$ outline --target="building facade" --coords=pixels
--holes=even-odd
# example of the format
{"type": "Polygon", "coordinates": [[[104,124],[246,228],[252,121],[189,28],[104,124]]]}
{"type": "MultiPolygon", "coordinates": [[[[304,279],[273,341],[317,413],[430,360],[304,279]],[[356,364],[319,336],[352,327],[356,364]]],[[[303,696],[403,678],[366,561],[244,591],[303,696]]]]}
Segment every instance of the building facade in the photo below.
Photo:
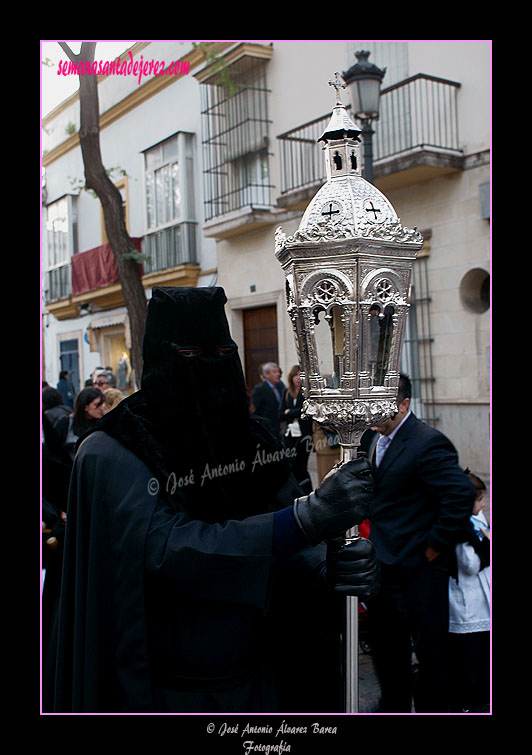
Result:
{"type": "MultiPolygon", "coordinates": [[[[122,62],[164,62],[166,71],[172,63],[174,74],[148,75],[140,81],[133,75],[108,75],[99,77],[100,138],[103,163],[122,194],[128,232],[138,251],[150,259],[142,263],[142,280],[148,298],[153,285],[209,285],[216,280],[216,241],[202,237],[203,217],[199,87],[189,72],[204,56],[188,44],[170,42],[153,44],[137,43],[121,57],[122,62]]],[[[79,96],[71,96],[43,119],[43,147],[44,187],[42,268],[43,272],[43,378],[54,386],[60,369],[70,369],[76,389],[80,389],[96,366],[110,366],[115,374],[126,375],[122,387],[133,390],[136,377],[131,374],[129,323],[116,268],[107,238],[99,199],[83,189],[84,169],[78,135],[80,116],[79,96]]],[[[96,58],[105,56],[105,44],[97,45],[96,58]]]]}
{"type": "MultiPolygon", "coordinates": [[[[148,296],[153,285],[223,285],[228,297],[227,311],[234,339],[239,343],[249,388],[258,382],[258,366],[265,361],[278,361],[285,374],[297,360],[290,322],[286,313],[284,275],[274,256],[274,233],[279,224],[288,235],[296,230],[306,206],[325,180],[325,162],[317,140],[329,119],[335,99],[329,80],[352,67],[357,49],[369,50],[371,61],[386,71],[381,91],[380,118],[374,125],[374,183],[390,200],[404,226],[420,228],[424,246],[414,266],[412,300],[402,365],[414,380],[416,414],[446,433],[456,445],[461,459],[489,483],[490,427],[490,41],[283,41],[270,42],[220,42],[208,47],[176,42],[135,43],[127,60],[181,61],[180,76],[148,76],[140,83],[132,77],[103,76],[99,81],[102,155],[123,195],[129,233],[151,261],[144,264],[143,281],[148,296]]],[[[74,189],[84,175],[78,138],[79,102],[74,95],[43,120],[48,134],[43,162],[46,172],[43,253],[44,306],[43,331],[45,378],[54,385],[59,371],[77,362],[80,384],[98,364],[115,368],[128,351],[128,324],[118,282],[114,277],[98,200],[74,189]]]]}

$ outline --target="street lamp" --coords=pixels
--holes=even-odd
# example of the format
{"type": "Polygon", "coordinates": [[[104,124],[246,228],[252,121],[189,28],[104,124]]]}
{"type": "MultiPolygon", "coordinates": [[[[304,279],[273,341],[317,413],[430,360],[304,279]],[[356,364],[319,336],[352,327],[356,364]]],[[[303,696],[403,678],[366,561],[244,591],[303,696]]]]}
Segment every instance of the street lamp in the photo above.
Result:
{"type": "Polygon", "coordinates": [[[373,184],[373,158],[372,139],[374,132],[371,125],[373,121],[378,119],[379,111],[380,87],[387,68],[381,69],[367,60],[371,52],[358,50],[355,54],[358,62],[351,67],[348,71],[343,73],[343,78],[348,88],[351,97],[354,117],[362,122],[362,135],[364,143],[364,178],[373,184]]]}
{"type": "MultiPolygon", "coordinates": [[[[336,74],[336,80],[328,82],[337,89],[337,100],[328,126],[318,141],[324,143],[327,180],[309,204],[295,233],[289,237],[278,227],[275,236],[275,252],[285,274],[287,310],[292,322],[301,371],[301,384],[305,399],[302,411],[319,425],[331,427],[339,435],[343,463],[356,457],[362,434],[370,427],[381,424],[397,411],[396,401],[399,382],[400,357],[409,305],[411,270],[423,240],[417,229],[404,228],[390,202],[376,187],[361,176],[359,158],[361,129],[351,120],[339,97],[339,89],[345,86],[336,74]]],[[[345,712],[358,712],[358,600],[347,598],[345,641],[345,712]]],[[[346,533],[348,541],[358,538],[358,527],[346,533]]]]}

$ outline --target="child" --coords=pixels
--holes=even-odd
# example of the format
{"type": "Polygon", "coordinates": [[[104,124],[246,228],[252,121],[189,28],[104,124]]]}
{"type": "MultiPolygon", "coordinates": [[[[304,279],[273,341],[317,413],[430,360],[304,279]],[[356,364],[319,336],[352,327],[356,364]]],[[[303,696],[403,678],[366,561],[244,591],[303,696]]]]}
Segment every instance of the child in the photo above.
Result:
{"type": "Polygon", "coordinates": [[[456,545],[458,579],[450,578],[449,587],[449,638],[452,676],[451,695],[451,712],[469,712],[485,710],[489,703],[490,631],[490,541],[489,526],[482,511],[485,505],[483,501],[486,487],[483,481],[466,469],[467,474],[478,491],[470,521],[471,527],[469,541],[456,545]]]}

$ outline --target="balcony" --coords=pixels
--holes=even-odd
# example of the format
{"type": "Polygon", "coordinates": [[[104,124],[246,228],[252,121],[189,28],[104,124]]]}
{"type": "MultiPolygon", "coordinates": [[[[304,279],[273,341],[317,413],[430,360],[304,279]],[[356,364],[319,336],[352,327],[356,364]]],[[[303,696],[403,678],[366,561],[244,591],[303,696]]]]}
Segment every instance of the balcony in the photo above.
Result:
{"type": "MultiPolygon", "coordinates": [[[[91,304],[94,311],[110,309],[125,305],[115,260],[109,243],[73,256],[70,263],[46,272],[45,277],[45,289],[46,309],[58,319],[62,320],[78,317],[81,304],[91,304]]],[[[196,286],[201,266],[197,262],[195,224],[190,222],[176,225],[140,238],[131,239],[137,249],[152,258],[141,266],[142,283],[146,289],[155,285],[174,286],[196,286]]]]}
{"type": "Polygon", "coordinates": [[[206,237],[224,238],[271,223],[272,202],[271,198],[269,133],[270,121],[268,111],[267,63],[272,53],[271,46],[255,45],[243,43],[234,50],[234,58],[222,77],[220,73],[212,76],[201,75],[202,121],[204,169],[204,195],[205,223],[202,230],[206,237]]]}
{"type": "MultiPolygon", "coordinates": [[[[459,147],[457,120],[457,94],[460,84],[424,74],[418,74],[382,90],[379,120],[373,125],[375,132],[373,139],[375,185],[384,191],[430,179],[437,175],[462,169],[464,156],[459,147]]],[[[277,200],[278,206],[304,209],[310,199],[326,179],[324,160],[317,142],[330,120],[330,113],[327,114],[278,136],[280,147],[281,175],[281,193],[277,200]]]]}
{"type": "Polygon", "coordinates": [[[65,299],[71,295],[71,267],[70,263],[65,263],[48,270],[45,274],[45,289],[47,302],[53,302],[65,299]]]}
{"type": "Polygon", "coordinates": [[[197,249],[196,232],[197,222],[185,222],[148,234],[144,239],[144,253],[151,259],[144,263],[143,285],[148,288],[155,285],[174,286],[195,286],[199,277],[200,267],[197,261],[197,249]]]}

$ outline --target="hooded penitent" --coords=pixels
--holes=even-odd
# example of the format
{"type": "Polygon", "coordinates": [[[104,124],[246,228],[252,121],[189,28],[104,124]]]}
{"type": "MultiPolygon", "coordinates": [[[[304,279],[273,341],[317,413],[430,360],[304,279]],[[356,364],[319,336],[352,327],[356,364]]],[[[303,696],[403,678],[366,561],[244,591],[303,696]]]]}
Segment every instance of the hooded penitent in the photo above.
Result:
{"type": "Polygon", "coordinates": [[[249,416],[247,391],[237,346],[231,337],[224,309],[226,298],[223,288],[173,288],[155,287],[149,304],[143,348],[144,363],[140,390],[123,401],[100,421],[97,428],[110,434],[135,453],[152,471],[161,491],[185,503],[194,517],[206,521],[223,521],[229,518],[241,518],[276,508],[274,497],[289,475],[289,465],[277,440],[256,420],[249,416]]]}

